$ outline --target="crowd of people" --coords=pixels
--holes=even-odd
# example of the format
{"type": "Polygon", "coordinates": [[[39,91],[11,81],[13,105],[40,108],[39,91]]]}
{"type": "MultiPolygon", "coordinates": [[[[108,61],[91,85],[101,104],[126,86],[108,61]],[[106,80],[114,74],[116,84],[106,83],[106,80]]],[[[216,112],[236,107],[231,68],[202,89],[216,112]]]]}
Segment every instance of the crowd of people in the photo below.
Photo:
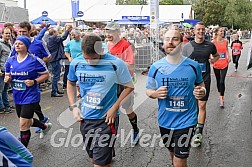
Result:
{"type": "MultiPolygon", "coordinates": [[[[32,166],[32,155],[27,149],[31,136],[30,127],[37,127],[36,132],[40,133],[40,139],[51,129],[52,125],[47,116],[43,114],[40,104],[40,83],[52,82],[51,94],[52,98],[63,97],[66,89],[69,102],[69,108],[77,122],[80,122],[80,129],[88,156],[95,167],[109,167],[115,154],[114,145],[117,133],[119,121],[119,111],[120,105],[125,110],[132,128],[132,135],[131,144],[136,145],[139,140],[138,114],[133,110],[134,102],[135,61],[136,51],[135,45],[144,44],[150,42],[150,31],[148,27],[141,28],[125,27],[113,22],[108,23],[105,27],[83,30],[67,25],[63,28],[58,25],[54,27],[45,24],[39,29],[25,21],[19,23],[17,33],[14,33],[13,24],[7,22],[2,32],[2,38],[0,42],[0,89],[1,93],[0,100],[0,113],[11,113],[15,108],[19,121],[20,136],[15,139],[4,127],[0,127],[0,154],[5,164],[17,162],[13,159],[15,153],[19,159],[16,164],[28,164],[24,166],[32,166]],[[11,87],[15,106],[11,106],[8,97],[8,91],[11,87]],[[64,66],[63,84],[62,88],[58,88],[62,66],[64,66]],[[101,139],[95,135],[102,136],[107,134],[107,140],[101,139]],[[11,144],[20,149],[12,151],[11,144]],[[76,97],[82,100],[76,102],[76,97]],[[10,136],[3,138],[3,134],[10,136]],[[98,143],[103,140],[102,146],[98,143]],[[34,117],[35,112],[38,118],[34,117]]],[[[203,139],[203,130],[206,118],[206,105],[210,94],[211,76],[211,65],[215,75],[219,96],[217,101],[220,107],[224,109],[225,79],[229,64],[232,59],[237,71],[242,48],[242,43],[238,32],[231,35],[230,30],[220,27],[209,29],[201,21],[192,28],[181,29],[175,26],[160,28],[161,47],[164,57],[152,64],[148,70],[148,78],[146,82],[146,93],[150,98],[158,99],[158,123],[163,142],[169,152],[174,166],[186,167],[191,145],[201,146],[203,139]],[[181,145],[180,139],[189,133],[190,139],[188,144],[181,145]],[[172,134],[171,141],[166,137],[172,134]],[[232,51],[230,56],[229,47],[232,51]],[[232,42],[228,40],[232,37],[232,42]]],[[[187,142],[182,139],[182,143],[187,142]]]]}

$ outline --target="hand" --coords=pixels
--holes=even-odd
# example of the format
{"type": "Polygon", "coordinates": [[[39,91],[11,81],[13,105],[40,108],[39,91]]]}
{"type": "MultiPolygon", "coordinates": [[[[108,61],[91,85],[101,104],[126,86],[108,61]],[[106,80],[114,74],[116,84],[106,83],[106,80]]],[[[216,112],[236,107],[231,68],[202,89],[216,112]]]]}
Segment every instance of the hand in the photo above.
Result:
{"type": "Polygon", "coordinates": [[[211,54],[210,56],[209,63],[212,64],[215,62],[214,59],[214,58],[211,54]]]}
{"type": "Polygon", "coordinates": [[[25,80],[24,83],[27,84],[25,85],[29,87],[34,85],[34,80],[25,80]]]}
{"type": "Polygon", "coordinates": [[[1,70],[0,72],[0,76],[4,75],[3,74],[1,70]]]}
{"type": "Polygon", "coordinates": [[[68,58],[69,62],[72,62],[73,58],[72,60],[72,57],[70,57],[68,58]]]}
{"type": "Polygon", "coordinates": [[[49,28],[51,24],[49,22],[46,26],[47,30],[49,28]]]}
{"type": "Polygon", "coordinates": [[[231,61],[231,58],[229,56],[228,58],[228,63],[232,62],[231,61]]]}
{"type": "Polygon", "coordinates": [[[167,96],[167,86],[162,86],[158,88],[155,92],[156,96],[155,94],[156,98],[161,99],[165,99],[167,96]]]}
{"type": "Polygon", "coordinates": [[[70,33],[72,29],[72,25],[67,25],[66,27],[66,31],[67,29],[70,33]]]}
{"type": "Polygon", "coordinates": [[[73,116],[74,118],[77,122],[81,122],[83,119],[83,117],[79,108],[77,107],[75,107],[72,112],[73,112],[73,116]]]}
{"type": "Polygon", "coordinates": [[[9,76],[5,76],[4,81],[5,83],[9,83],[11,81],[11,77],[9,76]]]}
{"type": "Polygon", "coordinates": [[[210,60],[209,58],[209,63],[212,64],[214,64],[214,62],[212,58],[210,60]]]}
{"type": "Polygon", "coordinates": [[[106,118],[105,122],[109,125],[114,123],[115,122],[116,114],[116,113],[119,108],[119,105],[117,108],[114,104],[107,112],[103,117],[107,117],[106,118]]]}
{"type": "Polygon", "coordinates": [[[200,99],[204,97],[206,94],[205,90],[203,90],[205,89],[201,87],[203,86],[196,86],[194,89],[193,93],[196,99],[200,99]]]}

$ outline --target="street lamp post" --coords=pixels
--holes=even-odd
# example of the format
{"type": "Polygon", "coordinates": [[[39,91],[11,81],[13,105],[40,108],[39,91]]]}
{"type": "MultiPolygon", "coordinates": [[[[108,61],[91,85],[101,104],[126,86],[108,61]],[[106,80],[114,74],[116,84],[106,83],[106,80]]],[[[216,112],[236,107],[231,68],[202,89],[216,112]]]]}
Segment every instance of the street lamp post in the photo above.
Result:
{"type": "Polygon", "coordinates": [[[26,10],[26,0],[24,0],[24,7],[26,10]]]}

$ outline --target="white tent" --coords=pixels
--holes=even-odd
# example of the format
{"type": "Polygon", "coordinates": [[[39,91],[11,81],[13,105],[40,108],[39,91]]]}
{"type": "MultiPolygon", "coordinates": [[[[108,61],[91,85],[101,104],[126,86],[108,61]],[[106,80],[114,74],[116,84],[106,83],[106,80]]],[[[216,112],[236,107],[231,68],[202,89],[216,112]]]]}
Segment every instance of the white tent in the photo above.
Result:
{"type": "MultiPolygon", "coordinates": [[[[122,16],[150,16],[150,6],[148,5],[96,5],[84,11],[83,21],[84,20],[90,22],[101,22],[114,20],[118,20],[122,19],[122,16]]],[[[193,15],[192,6],[190,5],[160,5],[159,8],[159,19],[160,21],[169,22],[179,22],[185,19],[193,19],[193,15]],[[182,20],[182,12],[183,14],[183,18],[182,20]]]]}

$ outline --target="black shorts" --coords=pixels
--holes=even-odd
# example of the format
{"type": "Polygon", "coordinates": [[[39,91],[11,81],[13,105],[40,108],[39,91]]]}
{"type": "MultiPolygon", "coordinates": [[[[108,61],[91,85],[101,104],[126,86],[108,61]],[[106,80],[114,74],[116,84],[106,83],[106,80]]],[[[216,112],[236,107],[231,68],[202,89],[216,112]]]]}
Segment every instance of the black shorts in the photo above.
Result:
{"type": "Polygon", "coordinates": [[[115,140],[115,135],[116,137],[119,121],[119,117],[117,117],[115,123],[112,125],[108,126],[105,122],[105,120],[98,120],[84,119],[81,124],[80,129],[81,132],[83,137],[84,145],[89,156],[89,157],[93,159],[95,165],[99,165],[104,166],[110,164],[112,160],[114,146],[115,140]]]}
{"type": "Polygon", "coordinates": [[[191,140],[195,132],[195,126],[194,126],[183,129],[178,130],[174,130],[168,129],[161,127],[159,127],[163,142],[166,148],[168,148],[170,152],[174,153],[175,156],[179,158],[188,158],[191,144],[191,140]]]}
{"type": "Polygon", "coordinates": [[[20,117],[24,118],[29,119],[33,118],[35,110],[36,110],[37,107],[38,109],[39,102],[35,102],[37,103],[25,104],[17,104],[15,105],[17,114],[19,119],[20,117]]]}
{"type": "Polygon", "coordinates": [[[201,99],[199,100],[202,101],[208,101],[209,96],[210,92],[211,80],[208,80],[204,81],[204,82],[206,90],[206,95],[201,99]]]}

